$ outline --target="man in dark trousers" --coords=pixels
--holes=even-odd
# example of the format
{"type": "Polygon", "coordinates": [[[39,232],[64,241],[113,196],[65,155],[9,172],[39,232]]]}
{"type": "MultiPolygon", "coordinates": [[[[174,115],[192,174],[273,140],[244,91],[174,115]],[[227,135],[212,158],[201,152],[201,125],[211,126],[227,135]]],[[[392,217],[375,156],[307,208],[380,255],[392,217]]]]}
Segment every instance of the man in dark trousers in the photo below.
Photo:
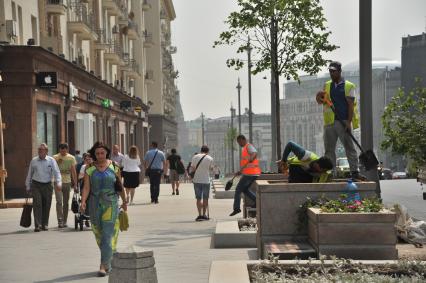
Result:
{"type": "Polygon", "coordinates": [[[149,176],[150,185],[151,199],[151,203],[158,203],[158,200],[160,189],[161,176],[165,167],[165,156],[163,152],[159,150],[157,142],[152,142],[150,150],[145,154],[144,161],[144,165],[145,171],[149,171],[148,178],[149,176]]]}

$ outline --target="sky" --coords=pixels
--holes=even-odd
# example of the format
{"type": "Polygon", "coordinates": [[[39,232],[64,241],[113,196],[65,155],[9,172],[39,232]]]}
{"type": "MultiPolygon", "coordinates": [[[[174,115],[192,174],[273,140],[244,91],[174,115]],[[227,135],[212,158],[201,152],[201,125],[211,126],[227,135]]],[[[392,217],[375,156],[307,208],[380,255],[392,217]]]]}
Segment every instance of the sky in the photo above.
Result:
{"type": "MultiPolygon", "coordinates": [[[[231,104],[236,108],[238,104],[238,98],[236,86],[239,77],[242,85],[241,94],[242,113],[248,106],[248,75],[247,68],[237,71],[226,66],[226,59],[235,57],[235,47],[221,46],[212,48],[214,42],[222,31],[226,30],[225,20],[230,13],[238,10],[237,0],[173,0],[177,17],[172,23],[172,44],[178,48],[178,52],[174,56],[175,68],[179,70],[179,77],[176,82],[180,92],[182,106],[185,120],[193,120],[200,116],[202,111],[208,118],[215,118],[230,115],[231,104]]],[[[426,0],[373,0],[373,58],[384,58],[400,61],[402,36],[421,34],[426,31],[426,0]]],[[[341,47],[331,53],[325,54],[325,58],[342,62],[343,67],[347,64],[358,60],[359,55],[358,43],[358,0],[321,0],[328,27],[332,34],[329,38],[330,42],[341,47]]],[[[268,73],[252,76],[252,107],[254,113],[270,113],[271,104],[270,99],[270,81],[268,73]]],[[[282,77],[280,81],[281,87],[284,82],[282,77]]],[[[242,54],[242,59],[247,59],[242,54]]],[[[282,98],[282,86],[280,90],[282,98]]]]}

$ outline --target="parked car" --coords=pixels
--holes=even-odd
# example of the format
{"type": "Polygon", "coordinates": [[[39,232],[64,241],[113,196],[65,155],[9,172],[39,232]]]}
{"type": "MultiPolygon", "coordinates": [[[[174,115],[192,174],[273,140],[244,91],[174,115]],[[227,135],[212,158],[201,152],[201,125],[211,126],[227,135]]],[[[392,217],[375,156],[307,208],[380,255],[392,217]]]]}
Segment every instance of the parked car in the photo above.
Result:
{"type": "Polygon", "coordinates": [[[346,178],[350,177],[350,167],[347,158],[337,158],[336,163],[336,173],[338,178],[346,178]]]}
{"type": "Polygon", "coordinates": [[[381,174],[380,179],[385,180],[389,180],[393,178],[393,171],[391,169],[387,168],[383,168],[381,172],[381,174]]]}
{"type": "Polygon", "coordinates": [[[403,172],[394,172],[392,175],[392,179],[406,179],[407,177],[407,173],[403,172]]]}

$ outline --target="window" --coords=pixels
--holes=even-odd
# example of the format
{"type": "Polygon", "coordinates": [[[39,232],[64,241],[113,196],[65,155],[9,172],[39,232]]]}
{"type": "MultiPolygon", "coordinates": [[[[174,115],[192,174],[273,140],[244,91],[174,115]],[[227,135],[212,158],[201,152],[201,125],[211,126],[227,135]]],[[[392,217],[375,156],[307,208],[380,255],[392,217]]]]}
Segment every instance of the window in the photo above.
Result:
{"type": "Polygon", "coordinates": [[[42,105],[38,105],[37,110],[37,144],[46,143],[49,148],[51,153],[55,153],[57,149],[58,143],[58,117],[56,108],[49,106],[42,105]]]}

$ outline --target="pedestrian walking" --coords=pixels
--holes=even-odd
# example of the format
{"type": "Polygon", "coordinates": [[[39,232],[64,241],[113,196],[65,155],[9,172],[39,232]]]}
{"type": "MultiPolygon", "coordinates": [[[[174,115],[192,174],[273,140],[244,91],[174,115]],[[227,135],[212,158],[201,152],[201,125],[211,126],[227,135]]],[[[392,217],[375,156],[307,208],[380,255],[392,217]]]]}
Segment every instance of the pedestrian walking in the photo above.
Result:
{"type": "Polygon", "coordinates": [[[115,144],[117,145],[113,145],[112,150],[111,156],[111,160],[117,164],[120,168],[121,171],[123,168],[122,162],[124,157],[124,155],[120,152],[120,148],[119,145],[115,144]]]}
{"type": "Polygon", "coordinates": [[[195,221],[209,220],[209,215],[207,214],[208,210],[208,203],[210,188],[210,172],[213,168],[213,158],[209,154],[209,149],[207,145],[203,145],[201,148],[201,153],[193,156],[191,163],[191,172],[194,172],[193,182],[195,194],[196,202],[196,206],[198,211],[198,215],[195,221]]]}
{"type": "Polygon", "coordinates": [[[79,167],[78,174],[79,185],[82,190],[84,183],[84,177],[86,168],[93,162],[93,158],[92,160],[90,153],[84,153],[82,157],[83,159],[83,164],[79,167]]]}
{"type": "Polygon", "coordinates": [[[261,173],[261,170],[259,166],[259,162],[257,158],[257,150],[252,144],[248,143],[244,135],[239,135],[237,138],[237,142],[242,149],[241,154],[240,169],[241,170],[234,175],[242,175],[242,176],[237,185],[234,197],[233,211],[229,216],[233,216],[241,212],[240,206],[241,198],[241,193],[243,193],[255,203],[256,203],[256,195],[248,189],[256,180],[261,173]]]}
{"type": "Polygon", "coordinates": [[[284,150],[282,158],[279,163],[282,169],[282,172],[289,175],[288,182],[291,183],[319,183],[328,182],[331,176],[332,175],[328,172],[333,169],[333,162],[327,157],[320,157],[314,153],[304,149],[304,148],[290,140],[287,144],[284,150]],[[289,158],[290,153],[295,155],[289,158]]]}
{"type": "Polygon", "coordinates": [[[163,152],[158,149],[158,142],[152,141],[150,150],[146,152],[144,159],[144,166],[146,173],[149,177],[151,198],[151,203],[159,203],[158,199],[160,191],[161,176],[165,167],[166,167],[165,156],[163,152]]]}
{"type": "Polygon", "coordinates": [[[105,276],[107,272],[111,269],[111,262],[113,253],[116,249],[117,241],[119,230],[119,194],[122,200],[121,208],[127,212],[126,198],[124,190],[117,192],[115,188],[115,182],[121,182],[121,175],[120,170],[110,159],[110,149],[101,142],[96,142],[89,151],[94,161],[85,171],[83,192],[81,206],[81,212],[85,212],[89,195],[90,208],[89,212],[92,225],[92,230],[95,236],[101,255],[101,261],[98,273],[98,276],[105,276]]]}
{"type": "Polygon", "coordinates": [[[67,227],[67,220],[69,208],[69,200],[71,187],[76,190],[77,183],[76,164],[75,157],[68,153],[69,148],[67,143],[61,143],[59,146],[59,153],[53,156],[57,163],[61,173],[62,181],[62,189],[59,191],[55,191],[56,206],[58,225],[59,228],[63,228],[67,227]]]}
{"type": "Polygon", "coordinates": [[[215,165],[213,170],[214,174],[214,178],[217,179],[221,178],[220,177],[220,169],[218,165],[215,165]]]}
{"type": "Polygon", "coordinates": [[[169,179],[172,186],[172,195],[179,195],[179,177],[178,170],[179,164],[181,161],[181,157],[177,153],[176,149],[172,148],[171,153],[167,158],[166,162],[166,166],[169,171],[169,179]]]}
{"type": "Polygon", "coordinates": [[[316,98],[318,104],[323,104],[324,128],[324,140],[325,154],[333,163],[334,167],[336,164],[336,152],[335,154],[337,140],[339,139],[343,145],[350,165],[351,175],[352,179],[366,180],[365,176],[360,174],[358,168],[358,156],[352,140],[347,133],[359,127],[359,117],[356,97],[355,96],[355,85],[351,82],[343,78],[341,74],[342,72],[341,63],[333,60],[328,67],[331,80],[326,82],[323,90],[317,93],[316,98]],[[331,107],[325,101],[331,101],[334,106],[336,113],[336,117],[331,107]],[[345,125],[344,127],[337,119],[343,121],[345,125]]]}
{"type": "MultiPolygon", "coordinates": [[[[78,164],[82,163],[84,160],[82,159],[84,159],[82,155],[80,154],[80,150],[76,150],[75,153],[75,157],[77,165],[78,164]]],[[[78,170],[77,172],[79,172],[78,170]]]]}
{"type": "Polygon", "coordinates": [[[130,147],[129,154],[124,156],[122,163],[123,165],[123,172],[124,186],[126,191],[127,201],[128,205],[133,205],[133,201],[135,193],[135,189],[139,186],[140,169],[141,161],[139,155],[139,149],[134,145],[130,147]]]}
{"type": "Polygon", "coordinates": [[[47,231],[53,191],[52,179],[54,178],[55,182],[55,191],[61,191],[62,181],[60,171],[55,159],[47,155],[48,151],[48,147],[44,142],[38,146],[38,155],[31,160],[25,184],[27,193],[31,193],[33,198],[33,210],[34,216],[35,232],[40,232],[40,230],[47,231]]]}

